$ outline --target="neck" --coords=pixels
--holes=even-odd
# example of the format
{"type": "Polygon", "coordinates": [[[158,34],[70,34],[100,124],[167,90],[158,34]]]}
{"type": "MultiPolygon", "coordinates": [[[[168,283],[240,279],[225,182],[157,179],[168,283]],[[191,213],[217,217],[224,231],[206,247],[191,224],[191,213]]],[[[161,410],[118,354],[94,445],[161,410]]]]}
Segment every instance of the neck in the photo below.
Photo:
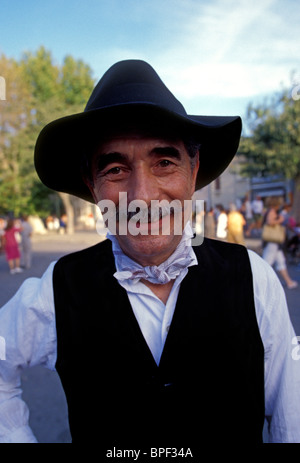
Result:
{"type": "Polygon", "coordinates": [[[175,280],[171,280],[171,281],[165,284],[155,284],[148,281],[144,279],[140,281],[151,290],[164,304],[166,304],[175,280]]]}

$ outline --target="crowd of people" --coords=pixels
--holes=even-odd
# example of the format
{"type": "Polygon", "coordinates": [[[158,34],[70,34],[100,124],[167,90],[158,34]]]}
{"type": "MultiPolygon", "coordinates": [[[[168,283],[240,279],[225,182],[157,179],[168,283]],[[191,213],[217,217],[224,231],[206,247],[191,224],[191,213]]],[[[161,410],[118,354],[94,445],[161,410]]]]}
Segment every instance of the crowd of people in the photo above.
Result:
{"type": "Polygon", "coordinates": [[[60,219],[54,214],[55,215],[50,215],[46,218],[45,223],[46,227],[48,231],[55,231],[64,234],[67,226],[67,215],[65,214],[61,215],[60,219]]]}
{"type": "Polygon", "coordinates": [[[246,218],[241,209],[240,209],[233,203],[231,203],[228,210],[221,204],[217,204],[213,209],[213,207],[206,211],[204,223],[204,236],[208,238],[216,239],[238,244],[245,245],[245,236],[247,224],[246,218]]]}
{"type": "Polygon", "coordinates": [[[8,265],[10,273],[14,274],[23,272],[23,269],[29,269],[31,265],[32,250],[31,237],[33,231],[32,227],[28,221],[28,217],[23,215],[21,219],[7,218],[9,219],[0,218],[0,252],[4,252],[8,265]]]}
{"type": "Polygon", "coordinates": [[[297,282],[293,281],[290,277],[287,270],[285,253],[289,253],[292,259],[300,258],[300,224],[295,219],[291,213],[291,204],[283,204],[278,197],[272,197],[268,198],[264,201],[258,196],[251,202],[247,195],[239,207],[232,203],[227,211],[221,203],[205,212],[204,229],[204,234],[206,237],[225,241],[233,243],[245,245],[245,237],[254,237],[261,238],[262,242],[262,256],[271,266],[275,265],[277,270],[280,274],[285,282],[287,287],[291,289],[298,286],[297,282]],[[279,225],[284,228],[284,238],[283,242],[268,241],[263,237],[262,233],[264,225],[269,225],[273,227],[279,225]]]}

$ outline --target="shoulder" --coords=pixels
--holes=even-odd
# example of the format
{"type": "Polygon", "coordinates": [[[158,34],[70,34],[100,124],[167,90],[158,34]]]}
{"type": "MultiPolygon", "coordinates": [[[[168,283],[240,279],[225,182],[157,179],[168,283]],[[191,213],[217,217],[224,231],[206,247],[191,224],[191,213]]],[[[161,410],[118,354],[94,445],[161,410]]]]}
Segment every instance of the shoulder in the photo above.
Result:
{"type": "Polygon", "coordinates": [[[287,316],[287,306],[285,293],[282,285],[276,273],[272,267],[256,253],[253,251],[248,250],[248,251],[253,278],[253,286],[256,310],[259,323],[263,319],[268,319],[268,323],[274,324],[276,320],[280,318],[280,314],[282,313],[283,317],[287,316]]]}
{"type": "Polygon", "coordinates": [[[219,240],[204,238],[203,243],[199,246],[192,247],[195,253],[198,261],[199,266],[212,272],[218,272],[225,277],[235,277],[242,278],[243,276],[251,278],[251,269],[247,249],[242,245],[224,242],[219,240]]]}
{"type": "Polygon", "coordinates": [[[88,274],[94,269],[110,269],[114,264],[114,260],[112,250],[112,246],[110,240],[106,240],[93,246],[61,257],[57,262],[54,269],[54,274],[61,273],[61,272],[66,274],[75,276],[76,274],[84,276],[85,273],[88,274]]]}
{"type": "Polygon", "coordinates": [[[196,246],[193,248],[197,256],[202,253],[207,253],[212,255],[219,255],[225,258],[231,258],[235,259],[237,256],[244,255],[248,260],[247,249],[243,246],[238,244],[230,243],[215,239],[204,238],[203,242],[200,246],[196,246]]]}
{"type": "Polygon", "coordinates": [[[101,256],[112,255],[111,244],[110,240],[106,240],[92,246],[79,251],[74,252],[66,255],[60,258],[57,262],[57,264],[66,264],[71,263],[76,264],[76,262],[81,263],[91,258],[97,257],[101,256]]]}
{"type": "Polygon", "coordinates": [[[281,285],[277,276],[275,272],[271,266],[254,251],[250,250],[247,250],[249,258],[253,276],[253,278],[256,284],[256,289],[263,292],[274,285],[274,283],[279,283],[281,287],[281,285]]]}

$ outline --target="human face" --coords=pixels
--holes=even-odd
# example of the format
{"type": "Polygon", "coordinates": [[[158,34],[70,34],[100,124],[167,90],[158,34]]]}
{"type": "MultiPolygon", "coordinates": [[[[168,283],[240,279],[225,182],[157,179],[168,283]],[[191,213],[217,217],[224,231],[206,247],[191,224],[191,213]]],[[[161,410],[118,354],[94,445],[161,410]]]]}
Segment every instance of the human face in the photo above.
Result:
{"type": "MultiPolygon", "coordinates": [[[[198,156],[192,169],[191,160],[182,141],[146,136],[139,134],[120,134],[113,136],[99,145],[93,156],[91,165],[92,169],[93,184],[90,188],[96,203],[102,200],[111,200],[118,208],[120,193],[126,192],[128,205],[132,200],[141,200],[145,202],[147,207],[151,207],[151,200],[161,201],[166,199],[169,203],[175,200],[179,200],[183,206],[185,200],[190,200],[195,189],[195,182],[199,165],[198,156]]],[[[167,235],[162,233],[160,227],[158,234],[154,235],[150,233],[134,235],[128,233],[124,235],[117,232],[117,238],[124,253],[142,265],[158,265],[167,259],[174,251],[182,237],[174,233],[174,217],[172,213],[169,218],[170,222],[170,231],[167,235]]]]}

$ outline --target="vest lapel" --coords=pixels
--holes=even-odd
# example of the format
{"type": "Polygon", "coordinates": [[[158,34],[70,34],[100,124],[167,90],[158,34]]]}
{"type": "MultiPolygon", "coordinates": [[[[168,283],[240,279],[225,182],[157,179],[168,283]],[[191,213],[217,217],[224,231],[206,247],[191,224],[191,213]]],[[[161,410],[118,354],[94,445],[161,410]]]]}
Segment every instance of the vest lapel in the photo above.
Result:
{"type": "Polygon", "coordinates": [[[149,365],[152,369],[157,367],[156,363],[145,339],[142,333],[133,311],[126,291],[118,282],[113,275],[116,270],[112,253],[111,252],[107,254],[107,265],[103,266],[102,265],[101,276],[99,274],[99,280],[105,292],[108,296],[103,299],[104,304],[101,303],[101,310],[109,311],[112,316],[112,322],[109,328],[113,327],[114,332],[112,337],[114,337],[117,331],[120,340],[126,344],[130,345],[132,350],[139,353],[140,358],[149,365]]]}
{"type": "MultiPolygon", "coordinates": [[[[206,263],[202,260],[202,265],[198,266],[193,266],[189,268],[188,273],[181,284],[175,309],[172,321],[162,354],[160,363],[160,367],[166,365],[169,361],[169,356],[177,350],[180,350],[180,345],[185,344],[187,339],[189,338],[189,332],[192,332],[195,324],[195,321],[202,318],[203,318],[204,322],[207,315],[207,304],[205,304],[205,299],[209,284],[211,284],[208,275],[206,263]],[[194,317],[195,311],[197,315],[196,320],[194,317]]],[[[199,330],[202,324],[204,327],[204,323],[199,323],[199,330]]]]}

